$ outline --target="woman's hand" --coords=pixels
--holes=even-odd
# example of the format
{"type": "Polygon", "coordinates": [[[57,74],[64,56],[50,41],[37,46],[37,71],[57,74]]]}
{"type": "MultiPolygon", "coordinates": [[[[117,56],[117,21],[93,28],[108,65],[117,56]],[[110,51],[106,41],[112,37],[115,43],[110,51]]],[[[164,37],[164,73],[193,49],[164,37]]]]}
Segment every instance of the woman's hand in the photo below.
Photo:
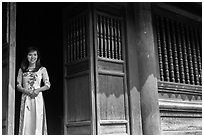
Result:
{"type": "Polygon", "coordinates": [[[33,91],[30,89],[24,89],[23,92],[28,95],[30,96],[30,94],[31,96],[33,91]]]}
{"type": "Polygon", "coordinates": [[[32,90],[30,89],[24,89],[24,93],[28,95],[29,96],[31,97],[29,98],[35,98],[37,95],[38,97],[38,95],[40,91],[39,89],[32,90]]]}
{"type": "Polygon", "coordinates": [[[38,96],[38,95],[40,92],[40,88],[33,90],[32,95],[31,97],[34,98],[37,96],[38,96]]]}

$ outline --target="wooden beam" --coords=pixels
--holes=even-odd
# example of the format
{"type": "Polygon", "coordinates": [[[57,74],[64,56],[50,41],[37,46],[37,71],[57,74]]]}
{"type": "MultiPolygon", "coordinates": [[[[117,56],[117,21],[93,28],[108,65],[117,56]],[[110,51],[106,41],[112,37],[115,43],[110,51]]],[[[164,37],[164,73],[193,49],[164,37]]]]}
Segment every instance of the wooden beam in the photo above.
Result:
{"type": "Polygon", "coordinates": [[[138,63],[139,73],[138,77],[140,86],[139,87],[140,94],[141,108],[142,126],[143,134],[153,135],[157,134],[161,134],[161,130],[160,117],[158,101],[158,89],[157,82],[158,78],[157,73],[156,48],[154,44],[154,38],[153,34],[152,21],[151,4],[149,3],[138,3],[135,8],[135,13],[136,25],[135,23],[136,29],[136,34],[135,38],[137,38],[135,44],[138,56],[138,63]]]}
{"type": "Polygon", "coordinates": [[[16,58],[16,3],[9,3],[9,19],[10,24],[9,41],[9,76],[8,93],[8,119],[7,123],[8,127],[8,135],[13,135],[14,133],[14,126],[15,106],[15,70],[16,66],[15,62],[16,58]]]}

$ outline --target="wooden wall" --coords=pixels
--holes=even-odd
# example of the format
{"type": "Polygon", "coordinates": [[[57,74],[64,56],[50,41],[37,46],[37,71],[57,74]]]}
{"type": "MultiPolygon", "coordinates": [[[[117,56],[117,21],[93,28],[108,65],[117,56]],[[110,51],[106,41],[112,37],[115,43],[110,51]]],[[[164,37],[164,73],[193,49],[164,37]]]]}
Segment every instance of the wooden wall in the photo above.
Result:
{"type": "Polygon", "coordinates": [[[161,120],[162,134],[166,134],[169,135],[173,134],[188,135],[198,135],[202,134],[202,96],[201,92],[202,90],[200,86],[183,85],[179,84],[175,84],[164,82],[159,82],[158,87],[159,85],[159,100],[160,112],[161,120]]]}
{"type": "MultiPolygon", "coordinates": [[[[161,124],[162,134],[171,135],[193,135],[202,134],[202,76],[201,72],[202,70],[200,57],[201,59],[201,39],[199,39],[199,33],[201,22],[201,17],[198,15],[192,14],[191,11],[187,11],[162,3],[153,4],[153,17],[154,21],[153,25],[155,34],[155,45],[157,50],[158,72],[158,84],[159,106],[160,110],[161,124]]],[[[194,6],[192,2],[192,11],[194,6]]]]}
{"type": "Polygon", "coordinates": [[[74,25],[78,22],[71,23],[73,30],[65,27],[68,33],[64,35],[66,40],[65,43],[65,75],[65,99],[65,133],[68,134],[157,134],[200,134],[201,124],[201,87],[182,85],[175,85],[170,83],[160,82],[158,51],[155,41],[155,37],[151,3],[121,3],[123,4],[115,3],[108,4],[106,3],[89,3],[86,10],[83,5],[80,9],[85,12],[79,12],[73,8],[77,14],[73,14],[66,19],[71,20],[70,18],[75,16],[80,23],[80,16],[85,15],[87,20],[85,22],[86,26],[84,30],[79,29],[84,26],[80,24],[74,25]]]}

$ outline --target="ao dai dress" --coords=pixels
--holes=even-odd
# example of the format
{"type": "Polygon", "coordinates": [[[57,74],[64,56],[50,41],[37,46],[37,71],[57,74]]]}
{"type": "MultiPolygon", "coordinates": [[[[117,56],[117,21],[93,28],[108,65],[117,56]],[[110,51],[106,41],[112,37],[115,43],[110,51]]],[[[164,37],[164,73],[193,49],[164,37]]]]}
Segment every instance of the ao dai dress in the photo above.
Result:
{"type": "MultiPolygon", "coordinates": [[[[47,133],[46,115],[45,110],[44,102],[42,94],[42,92],[40,92],[35,98],[31,98],[31,97],[24,93],[22,93],[21,102],[20,112],[19,131],[19,135],[46,135],[47,133]]],[[[41,67],[37,72],[27,71],[29,72],[22,72],[22,71],[20,68],[19,70],[17,79],[17,83],[22,85],[23,88],[32,90],[40,88],[41,84],[41,80],[43,80],[44,84],[50,87],[49,77],[47,71],[45,67],[41,67]]]]}

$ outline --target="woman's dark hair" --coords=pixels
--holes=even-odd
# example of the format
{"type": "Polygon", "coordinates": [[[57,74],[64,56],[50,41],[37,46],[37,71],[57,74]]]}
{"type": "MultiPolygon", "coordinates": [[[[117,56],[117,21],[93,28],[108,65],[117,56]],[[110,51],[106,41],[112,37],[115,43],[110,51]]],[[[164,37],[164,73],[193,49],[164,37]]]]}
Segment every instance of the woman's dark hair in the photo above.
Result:
{"type": "Polygon", "coordinates": [[[40,54],[39,50],[35,47],[28,47],[27,52],[26,50],[26,55],[24,56],[26,56],[22,62],[21,64],[21,68],[23,72],[29,71],[28,70],[29,63],[27,57],[28,53],[35,51],[37,51],[38,58],[37,59],[35,69],[32,71],[34,72],[38,71],[41,66],[40,59],[40,54]]]}

